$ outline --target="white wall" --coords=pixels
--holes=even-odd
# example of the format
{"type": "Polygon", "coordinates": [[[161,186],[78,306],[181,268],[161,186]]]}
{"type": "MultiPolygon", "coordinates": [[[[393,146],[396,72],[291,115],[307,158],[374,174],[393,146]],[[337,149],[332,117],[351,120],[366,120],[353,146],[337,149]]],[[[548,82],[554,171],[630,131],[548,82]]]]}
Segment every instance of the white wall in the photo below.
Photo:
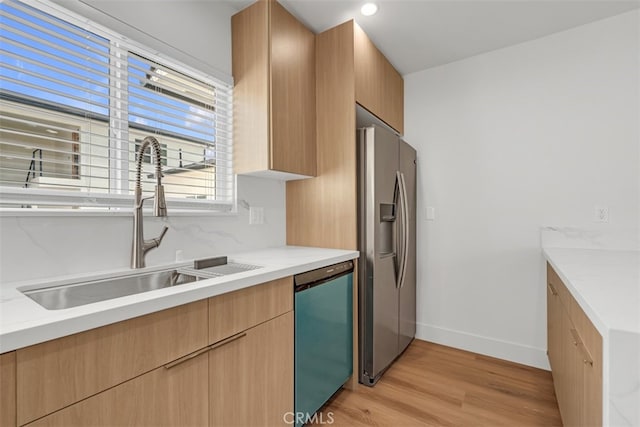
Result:
{"type": "Polygon", "coordinates": [[[228,2],[218,1],[188,0],[141,1],[121,0],[51,0],[61,6],[147,46],[201,71],[222,79],[231,83],[231,16],[238,11],[228,2]]]}
{"type": "Polygon", "coordinates": [[[598,232],[621,231],[637,246],[639,231],[640,182],[639,125],[640,112],[639,57],[640,15],[637,10],[540,39],[405,76],[406,139],[419,149],[418,206],[418,337],[535,366],[546,367],[545,273],[540,244],[540,227],[552,225],[594,229],[598,232]],[[594,205],[607,205],[611,211],[609,224],[593,223],[594,205]],[[425,206],[436,207],[435,221],[426,221],[425,206]]]}
{"type": "MultiPolygon", "coordinates": [[[[129,267],[132,235],[132,214],[93,216],[25,216],[0,216],[0,283],[80,273],[88,273],[129,267]]],[[[183,53],[182,61],[205,72],[231,75],[231,49],[230,16],[236,11],[226,2],[188,0],[153,2],[91,0],[87,2],[107,13],[91,8],[76,0],[56,0],[57,3],[77,12],[81,11],[95,21],[160,50],[175,54],[183,53]]],[[[176,250],[182,250],[185,259],[218,255],[285,244],[285,187],[283,182],[238,176],[238,198],[253,206],[265,208],[265,225],[249,225],[248,210],[240,203],[238,216],[176,216],[170,211],[166,223],[170,228],[160,248],[152,250],[147,256],[147,265],[155,265],[175,261],[176,250]]],[[[155,237],[162,228],[162,220],[155,218],[145,218],[145,234],[147,238],[155,237]]]]}

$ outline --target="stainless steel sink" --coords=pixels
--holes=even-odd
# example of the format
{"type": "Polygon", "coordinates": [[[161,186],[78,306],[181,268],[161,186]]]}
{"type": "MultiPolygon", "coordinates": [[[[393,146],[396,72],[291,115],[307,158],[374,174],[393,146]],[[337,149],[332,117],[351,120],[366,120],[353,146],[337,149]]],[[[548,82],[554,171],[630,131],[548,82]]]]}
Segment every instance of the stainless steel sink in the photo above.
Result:
{"type": "Polygon", "coordinates": [[[140,273],[122,274],[117,277],[89,280],[52,287],[36,289],[22,290],[24,294],[45,308],[51,310],[65,309],[150,291],[188,283],[203,279],[216,278],[261,268],[260,266],[228,262],[225,256],[194,261],[193,267],[187,266],[158,271],[140,273]]]}
{"type": "Polygon", "coordinates": [[[70,308],[92,303],[169,287],[196,281],[196,277],[173,270],[159,271],[136,274],[121,277],[96,280],[69,284],[62,286],[23,291],[24,294],[48,310],[56,310],[70,308]]]}

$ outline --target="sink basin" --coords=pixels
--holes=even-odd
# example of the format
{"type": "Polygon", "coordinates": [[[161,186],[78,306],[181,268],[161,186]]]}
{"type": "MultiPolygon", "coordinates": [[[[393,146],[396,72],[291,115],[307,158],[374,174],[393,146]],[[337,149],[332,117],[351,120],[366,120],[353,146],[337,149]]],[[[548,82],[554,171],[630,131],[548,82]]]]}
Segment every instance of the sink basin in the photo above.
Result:
{"type": "Polygon", "coordinates": [[[21,291],[27,296],[45,308],[51,310],[65,309],[136,294],[193,282],[201,279],[216,278],[261,268],[260,266],[228,262],[225,256],[194,261],[193,267],[182,267],[165,270],[140,273],[134,272],[116,277],[72,283],[59,286],[21,291]]]}
{"type": "Polygon", "coordinates": [[[92,303],[169,287],[195,281],[196,277],[181,273],[176,270],[170,270],[150,272],[121,277],[96,280],[48,288],[23,291],[24,294],[45,308],[51,310],[56,310],[70,308],[92,303]]]}

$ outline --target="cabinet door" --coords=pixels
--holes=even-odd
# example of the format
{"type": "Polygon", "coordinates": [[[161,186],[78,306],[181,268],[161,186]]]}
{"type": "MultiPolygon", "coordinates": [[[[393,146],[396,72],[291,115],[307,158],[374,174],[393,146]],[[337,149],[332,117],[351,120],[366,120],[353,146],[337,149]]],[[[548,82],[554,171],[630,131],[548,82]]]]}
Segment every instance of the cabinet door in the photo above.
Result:
{"type": "MultiPolygon", "coordinates": [[[[547,290],[547,348],[548,356],[554,379],[560,373],[556,371],[560,368],[561,339],[561,323],[562,319],[561,314],[562,306],[559,298],[558,293],[552,283],[548,283],[547,290]]],[[[558,394],[557,389],[555,394],[558,394]]]]}
{"type": "Polygon", "coordinates": [[[234,93],[234,168],[237,173],[276,171],[309,176],[315,176],[316,170],[315,39],[315,35],[275,0],[259,1],[232,16],[232,70],[235,82],[234,93]]]}
{"type": "Polygon", "coordinates": [[[315,35],[277,2],[273,1],[271,5],[271,127],[271,160],[270,169],[310,176],[316,176],[316,143],[315,42],[315,35]]]}
{"type": "Polygon", "coordinates": [[[222,341],[220,346],[209,352],[209,372],[210,426],[264,426],[285,425],[285,414],[293,411],[293,312],[288,312],[276,318],[222,341]]]}
{"type": "Polygon", "coordinates": [[[597,427],[602,426],[603,417],[602,408],[602,390],[603,386],[602,375],[602,358],[595,355],[593,358],[585,357],[583,361],[584,377],[584,396],[583,419],[583,426],[597,427]]]}
{"type": "Polygon", "coordinates": [[[0,355],[0,426],[16,426],[16,353],[14,351],[6,353],[0,355]]]}
{"type": "Polygon", "coordinates": [[[580,342],[573,324],[566,310],[561,306],[561,348],[559,376],[554,375],[554,382],[556,386],[558,401],[564,427],[565,426],[583,426],[583,410],[584,382],[582,356],[578,348],[580,342]]]}
{"type": "Polygon", "coordinates": [[[161,367],[33,422],[28,426],[87,426],[202,426],[208,423],[208,383],[207,379],[208,359],[206,353],[169,368],[161,367]]]}
{"type": "Polygon", "coordinates": [[[354,64],[356,101],[401,134],[403,133],[404,101],[404,85],[402,77],[371,41],[361,28],[354,22],[354,64]]]}

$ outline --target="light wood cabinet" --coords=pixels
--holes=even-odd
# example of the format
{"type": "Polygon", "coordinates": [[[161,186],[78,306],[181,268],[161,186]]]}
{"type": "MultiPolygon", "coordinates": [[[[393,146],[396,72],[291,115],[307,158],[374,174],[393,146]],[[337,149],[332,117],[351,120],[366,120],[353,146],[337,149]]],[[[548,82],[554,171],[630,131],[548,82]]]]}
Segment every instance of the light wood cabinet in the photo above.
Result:
{"type": "Polygon", "coordinates": [[[357,102],[401,134],[403,133],[404,101],[404,83],[402,77],[357,24],[354,24],[354,63],[355,93],[357,102]]]}
{"type": "Polygon", "coordinates": [[[274,0],[261,0],[232,16],[232,71],[234,78],[234,167],[238,174],[256,174],[294,179],[297,175],[316,176],[315,35],[274,0]]]}
{"type": "Polygon", "coordinates": [[[293,277],[287,277],[218,296],[24,348],[0,356],[0,425],[67,426],[214,425],[282,425],[284,412],[293,412],[294,329],[293,320],[293,277]]]}
{"type": "Polygon", "coordinates": [[[11,426],[16,425],[16,356],[15,351],[0,354],[0,426],[11,426]]]}
{"type": "Polygon", "coordinates": [[[67,427],[114,426],[207,426],[209,415],[208,372],[208,359],[206,353],[169,368],[163,366],[103,392],[28,424],[33,427],[56,426],[67,427]]]}
{"type": "Polygon", "coordinates": [[[317,80],[316,85],[317,107],[317,177],[309,180],[287,182],[286,190],[287,243],[291,245],[312,246],[342,249],[357,249],[357,190],[355,127],[355,104],[353,46],[353,22],[348,22],[316,36],[317,80]]]}
{"type": "Polygon", "coordinates": [[[239,426],[284,425],[283,414],[293,411],[294,334],[293,315],[293,277],[288,277],[209,299],[209,336],[214,348],[209,353],[210,426],[239,426]]]}
{"type": "Polygon", "coordinates": [[[403,133],[403,108],[404,100],[403,79],[353,20],[316,35],[316,94],[317,116],[317,177],[309,180],[288,182],[286,187],[287,243],[291,245],[313,246],[357,250],[357,188],[356,103],[361,105],[400,133],[403,133]]]}
{"type": "Polygon", "coordinates": [[[289,311],[293,310],[293,279],[291,276],[215,297],[209,299],[209,343],[214,343],[289,311]]]}
{"type": "Polygon", "coordinates": [[[210,426],[268,426],[285,425],[284,414],[293,412],[293,359],[294,355],[293,312],[289,312],[236,335],[229,341],[209,353],[210,415],[210,426]]]}
{"type": "Polygon", "coordinates": [[[21,425],[107,389],[206,346],[208,314],[207,301],[203,300],[80,333],[17,350],[17,422],[21,425]]]}
{"type": "MultiPolygon", "coordinates": [[[[561,366],[562,362],[562,353],[561,349],[562,337],[561,333],[563,329],[562,322],[562,308],[557,289],[548,281],[547,288],[547,352],[550,365],[552,369],[558,372],[562,372],[561,366]]],[[[561,393],[556,393],[559,401],[561,393]]],[[[565,384],[561,380],[558,384],[565,384]]],[[[558,389],[558,385],[556,385],[556,390],[558,389]]]]}
{"type": "Polygon", "coordinates": [[[603,421],[602,403],[602,338],[551,266],[547,264],[547,319],[548,353],[560,412],[565,426],[601,426],[603,421]]]}

